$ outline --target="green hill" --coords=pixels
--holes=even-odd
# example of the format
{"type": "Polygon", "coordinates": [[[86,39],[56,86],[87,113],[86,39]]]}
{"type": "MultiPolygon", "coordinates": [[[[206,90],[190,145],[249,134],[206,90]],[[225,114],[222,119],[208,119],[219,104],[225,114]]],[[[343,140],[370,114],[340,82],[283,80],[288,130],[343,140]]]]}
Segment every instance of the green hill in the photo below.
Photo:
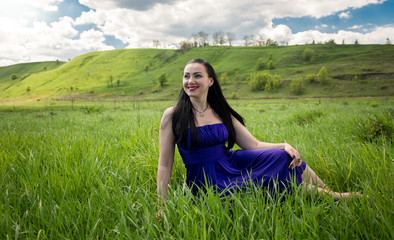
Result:
{"type": "Polygon", "coordinates": [[[185,63],[194,58],[202,58],[210,62],[216,70],[219,78],[225,72],[229,79],[222,85],[224,93],[227,97],[254,98],[270,97],[274,98],[294,96],[309,97],[370,96],[393,96],[392,90],[394,79],[394,47],[390,45],[326,45],[319,45],[256,47],[216,47],[196,48],[183,52],[175,50],[151,49],[129,49],[93,52],[76,57],[67,63],[51,62],[20,64],[4,67],[0,67],[0,100],[22,100],[42,98],[57,98],[65,96],[91,97],[138,96],[143,99],[174,99],[178,94],[181,87],[182,74],[185,63]],[[280,75],[283,80],[281,88],[268,91],[252,91],[248,85],[250,74],[256,71],[256,62],[261,57],[266,65],[261,71],[280,75]],[[322,66],[327,67],[328,75],[327,83],[319,83],[307,81],[306,76],[312,73],[316,75],[322,66]],[[304,90],[301,94],[297,95],[291,91],[290,82],[300,77],[304,78],[304,90]],[[158,82],[158,78],[162,73],[166,73],[168,80],[163,87],[158,82]],[[303,55],[308,47],[313,53],[312,61],[306,60],[303,55]],[[274,68],[269,70],[267,64],[271,58],[274,68]]]}

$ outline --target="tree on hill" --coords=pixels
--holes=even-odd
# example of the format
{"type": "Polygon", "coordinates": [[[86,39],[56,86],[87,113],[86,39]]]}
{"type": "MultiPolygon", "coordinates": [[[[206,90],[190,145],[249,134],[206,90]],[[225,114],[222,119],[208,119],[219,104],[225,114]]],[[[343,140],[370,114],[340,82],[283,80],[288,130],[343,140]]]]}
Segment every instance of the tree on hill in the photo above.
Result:
{"type": "Polygon", "coordinates": [[[16,74],[15,73],[11,75],[11,79],[14,80],[16,80],[18,78],[16,74]]]}
{"type": "Polygon", "coordinates": [[[226,37],[228,42],[231,47],[232,45],[232,43],[235,39],[235,33],[230,32],[226,32],[226,37]]]}
{"type": "Polygon", "coordinates": [[[245,42],[245,44],[243,45],[248,46],[249,44],[249,36],[247,35],[246,34],[243,38],[243,39],[245,42]]]}
{"type": "Polygon", "coordinates": [[[160,45],[160,41],[158,40],[153,40],[153,44],[154,48],[158,48],[160,45]]]}
{"type": "Polygon", "coordinates": [[[213,41],[215,46],[216,45],[223,45],[226,41],[224,32],[220,31],[216,32],[215,31],[212,35],[213,41]]]}
{"type": "Polygon", "coordinates": [[[193,43],[189,41],[185,40],[181,42],[180,43],[180,50],[184,51],[187,50],[191,49],[193,47],[193,43]]]}
{"type": "Polygon", "coordinates": [[[210,45],[209,44],[209,34],[203,31],[199,31],[198,34],[199,38],[200,48],[202,45],[202,47],[210,45]]]}

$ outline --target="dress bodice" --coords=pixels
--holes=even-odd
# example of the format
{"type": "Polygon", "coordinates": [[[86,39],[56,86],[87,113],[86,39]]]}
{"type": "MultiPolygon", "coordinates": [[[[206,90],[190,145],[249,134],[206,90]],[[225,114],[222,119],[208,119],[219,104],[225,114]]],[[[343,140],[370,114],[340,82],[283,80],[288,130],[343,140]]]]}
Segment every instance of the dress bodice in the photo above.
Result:
{"type": "Polygon", "coordinates": [[[226,152],[225,144],[228,138],[228,132],[226,126],[222,123],[213,124],[197,127],[198,141],[198,148],[193,148],[189,149],[178,144],[178,149],[185,165],[187,166],[192,165],[198,164],[202,165],[207,164],[214,163],[225,156],[226,152]]]}

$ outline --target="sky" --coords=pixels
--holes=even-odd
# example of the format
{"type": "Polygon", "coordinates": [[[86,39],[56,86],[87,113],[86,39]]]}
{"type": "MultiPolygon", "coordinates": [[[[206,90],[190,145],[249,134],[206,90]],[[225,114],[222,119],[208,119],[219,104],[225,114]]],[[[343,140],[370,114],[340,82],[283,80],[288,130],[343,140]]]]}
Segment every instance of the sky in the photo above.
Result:
{"type": "Polygon", "coordinates": [[[203,31],[211,35],[219,31],[235,33],[236,39],[233,45],[244,45],[244,36],[275,40],[280,44],[297,45],[295,44],[322,43],[334,39],[336,43],[354,44],[356,40],[360,44],[385,44],[388,38],[394,44],[394,0],[241,0],[95,0],[0,0],[0,67],[25,62],[50,61],[58,60],[67,61],[77,56],[88,52],[130,48],[154,48],[153,40],[158,40],[161,48],[177,48],[180,42],[191,38],[193,33],[203,31]]]}

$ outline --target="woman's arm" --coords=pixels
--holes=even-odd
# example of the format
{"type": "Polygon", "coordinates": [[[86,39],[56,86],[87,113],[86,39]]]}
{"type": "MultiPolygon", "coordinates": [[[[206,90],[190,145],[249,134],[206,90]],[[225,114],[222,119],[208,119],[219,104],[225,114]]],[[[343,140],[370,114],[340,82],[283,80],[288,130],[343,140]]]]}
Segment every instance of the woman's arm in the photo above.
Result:
{"type": "Polygon", "coordinates": [[[166,199],[168,185],[170,181],[172,170],[174,158],[175,144],[175,137],[172,131],[172,122],[171,117],[172,119],[173,106],[165,110],[162,117],[160,125],[159,134],[159,143],[160,151],[158,167],[157,174],[157,192],[159,199],[159,204],[162,199],[166,199]]]}
{"type": "Polygon", "coordinates": [[[243,125],[235,118],[233,118],[233,123],[236,133],[236,144],[243,149],[247,150],[260,149],[266,149],[273,148],[285,150],[293,159],[293,160],[290,164],[290,166],[297,166],[301,165],[301,161],[296,160],[300,159],[300,155],[297,150],[296,150],[290,145],[286,143],[270,143],[258,141],[247,129],[244,125],[243,125]]]}

